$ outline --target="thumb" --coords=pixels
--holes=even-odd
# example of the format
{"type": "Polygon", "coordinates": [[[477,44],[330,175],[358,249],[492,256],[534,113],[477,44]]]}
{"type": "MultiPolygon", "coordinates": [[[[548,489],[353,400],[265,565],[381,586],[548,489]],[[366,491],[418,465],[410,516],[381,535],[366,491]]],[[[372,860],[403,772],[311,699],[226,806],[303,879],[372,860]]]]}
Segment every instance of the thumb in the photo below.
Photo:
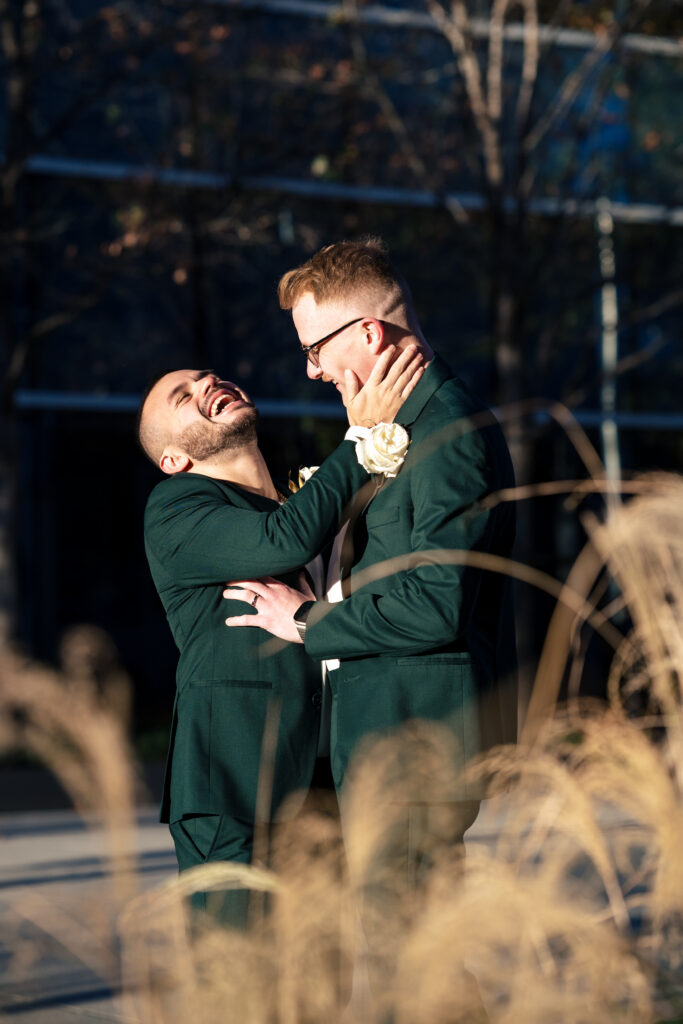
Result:
{"type": "Polygon", "coordinates": [[[315,594],[311,588],[304,570],[301,570],[299,574],[299,586],[300,592],[306,596],[307,598],[315,600],[315,594]]]}

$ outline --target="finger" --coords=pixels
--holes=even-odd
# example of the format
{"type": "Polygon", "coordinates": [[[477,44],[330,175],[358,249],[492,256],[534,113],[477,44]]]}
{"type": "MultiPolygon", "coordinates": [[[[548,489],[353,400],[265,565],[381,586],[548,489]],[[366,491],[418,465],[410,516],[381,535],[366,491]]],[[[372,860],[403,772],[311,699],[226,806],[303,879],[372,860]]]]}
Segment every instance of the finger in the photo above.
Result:
{"type": "Polygon", "coordinates": [[[238,579],[229,581],[227,585],[245,587],[249,589],[255,589],[259,586],[263,586],[269,583],[278,583],[279,581],[272,577],[264,576],[265,577],[238,579]]]}
{"type": "Polygon", "coordinates": [[[242,601],[251,605],[255,596],[261,596],[259,595],[255,595],[252,591],[235,588],[236,589],[223,590],[223,597],[230,600],[242,601]]]}
{"type": "Polygon", "coordinates": [[[425,367],[424,361],[422,353],[418,353],[406,367],[398,377],[392,389],[405,398],[414,388],[424,373],[425,367]]]}
{"type": "Polygon", "coordinates": [[[360,381],[354,372],[349,369],[344,370],[345,386],[345,404],[348,405],[356,396],[360,390],[360,381]]]}
{"type": "Polygon", "coordinates": [[[413,371],[416,366],[420,364],[423,356],[415,344],[412,343],[399,353],[387,371],[385,380],[388,386],[393,387],[400,378],[406,375],[406,383],[410,376],[410,369],[412,365],[413,371]]]}
{"type": "Polygon", "coordinates": [[[255,621],[258,616],[252,615],[245,615],[241,616],[230,617],[225,620],[226,626],[248,626],[261,628],[260,624],[255,621]]]}
{"type": "Polygon", "coordinates": [[[373,368],[368,377],[366,384],[370,384],[377,385],[383,381],[395,355],[395,348],[389,344],[380,354],[373,368]]]}
{"type": "Polygon", "coordinates": [[[261,597],[267,596],[269,590],[268,585],[259,580],[251,580],[247,581],[232,581],[229,585],[231,589],[223,590],[223,597],[230,597],[239,591],[248,593],[250,601],[255,594],[261,597]]]}
{"type": "Polygon", "coordinates": [[[401,392],[401,396],[404,401],[412,392],[420,380],[426,367],[423,365],[418,368],[413,376],[403,388],[401,392]]]}
{"type": "Polygon", "coordinates": [[[230,585],[244,586],[250,589],[255,589],[259,586],[267,587],[269,585],[275,584],[280,585],[281,581],[271,576],[264,576],[256,578],[250,578],[230,581],[230,585]]]}

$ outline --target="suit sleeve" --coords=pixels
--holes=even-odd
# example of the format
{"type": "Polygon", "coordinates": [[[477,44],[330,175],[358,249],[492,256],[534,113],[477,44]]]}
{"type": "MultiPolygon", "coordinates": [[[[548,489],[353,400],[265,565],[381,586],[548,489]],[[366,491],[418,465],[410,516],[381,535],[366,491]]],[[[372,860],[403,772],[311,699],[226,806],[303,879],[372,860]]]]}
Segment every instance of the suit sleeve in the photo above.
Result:
{"type": "Polygon", "coordinates": [[[232,506],[219,489],[212,492],[206,478],[185,474],[152,492],[145,514],[145,534],[148,553],[162,563],[176,581],[192,586],[226,582],[231,579],[281,574],[298,568],[319,552],[333,533],[345,506],[355,492],[368,478],[366,471],[357,463],[353,442],[343,441],[306,484],[283,505],[272,511],[262,513],[232,506]]]}
{"type": "Polygon", "coordinates": [[[470,609],[474,607],[480,574],[463,565],[449,563],[437,552],[486,551],[491,549],[491,540],[495,527],[495,510],[483,509],[476,504],[492,489],[493,470],[489,462],[486,443],[480,433],[473,433],[464,440],[450,441],[436,448],[409,468],[413,519],[410,557],[435,553],[433,563],[406,569],[406,563],[386,567],[386,573],[395,573],[395,586],[381,594],[373,594],[371,585],[362,587],[340,603],[316,602],[309,615],[305,645],[307,652],[317,659],[361,657],[372,654],[405,654],[418,653],[452,643],[465,634],[470,609]]]}

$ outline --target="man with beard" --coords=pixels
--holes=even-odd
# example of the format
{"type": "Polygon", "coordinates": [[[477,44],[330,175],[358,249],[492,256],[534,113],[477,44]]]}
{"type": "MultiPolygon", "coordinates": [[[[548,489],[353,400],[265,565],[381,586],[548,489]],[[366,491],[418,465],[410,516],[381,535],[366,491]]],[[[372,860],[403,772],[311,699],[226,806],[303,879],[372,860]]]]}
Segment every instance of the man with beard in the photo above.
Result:
{"type": "MultiPolygon", "coordinates": [[[[150,568],[181,656],[160,820],[169,822],[180,870],[208,861],[250,862],[258,812],[265,828],[288,794],[309,787],[315,764],[322,702],[320,670],[299,645],[271,640],[255,629],[225,630],[222,588],[229,579],[268,573],[311,594],[298,571],[332,536],[346,504],[368,479],[349,440],[344,440],[306,485],[286,502],[274,484],[256,440],[257,411],[247,394],[236,384],[220,380],[212,371],[178,370],[154,380],[145,393],[138,416],[138,438],[145,453],[168,477],[152,491],[145,514],[145,542],[150,568]],[[272,783],[257,803],[260,763],[268,745],[272,783]]],[[[362,390],[349,378],[348,414],[351,424],[391,420],[421,373],[415,347],[398,359],[387,358],[362,390]]],[[[246,892],[222,894],[212,911],[231,924],[245,925],[247,910],[246,892]]],[[[192,903],[201,910],[207,907],[207,893],[196,893],[192,903]]]]}

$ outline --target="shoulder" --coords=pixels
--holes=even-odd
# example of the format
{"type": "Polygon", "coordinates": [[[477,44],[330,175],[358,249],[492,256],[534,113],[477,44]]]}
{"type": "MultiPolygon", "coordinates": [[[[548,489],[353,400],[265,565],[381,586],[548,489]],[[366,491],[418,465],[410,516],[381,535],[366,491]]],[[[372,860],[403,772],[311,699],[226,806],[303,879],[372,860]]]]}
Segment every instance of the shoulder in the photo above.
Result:
{"type": "Polygon", "coordinates": [[[459,475],[477,473],[488,479],[495,479],[498,485],[511,482],[513,478],[509,454],[502,430],[493,410],[473,392],[463,380],[455,375],[444,375],[439,387],[433,393],[415,422],[412,436],[417,443],[415,456],[419,458],[425,473],[434,472],[432,463],[436,460],[442,468],[451,463],[459,475]]]}
{"type": "Polygon", "coordinates": [[[159,522],[166,521],[172,516],[182,513],[186,513],[200,507],[207,502],[214,500],[226,503],[227,497],[219,482],[209,477],[191,473],[180,473],[165,478],[155,486],[148,499],[145,511],[145,529],[152,529],[159,522]]]}
{"type": "Polygon", "coordinates": [[[183,472],[164,477],[154,488],[150,494],[147,504],[149,506],[159,506],[188,495],[208,495],[221,493],[220,483],[212,478],[194,473],[183,472]]]}
{"type": "Polygon", "coordinates": [[[454,375],[445,377],[430,397],[413,424],[416,441],[438,431],[443,432],[450,441],[479,444],[483,441],[482,431],[487,427],[498,424],[492,411],[473,393],[462,379],[454,375]]]}
{"type": "Polygon", "coordinates": [[[454,375],[448,377],[435,392],[425,411],[449,419],[476,415],[490,411],[485,403],[474,394],[462,378],[454,375]]]}

